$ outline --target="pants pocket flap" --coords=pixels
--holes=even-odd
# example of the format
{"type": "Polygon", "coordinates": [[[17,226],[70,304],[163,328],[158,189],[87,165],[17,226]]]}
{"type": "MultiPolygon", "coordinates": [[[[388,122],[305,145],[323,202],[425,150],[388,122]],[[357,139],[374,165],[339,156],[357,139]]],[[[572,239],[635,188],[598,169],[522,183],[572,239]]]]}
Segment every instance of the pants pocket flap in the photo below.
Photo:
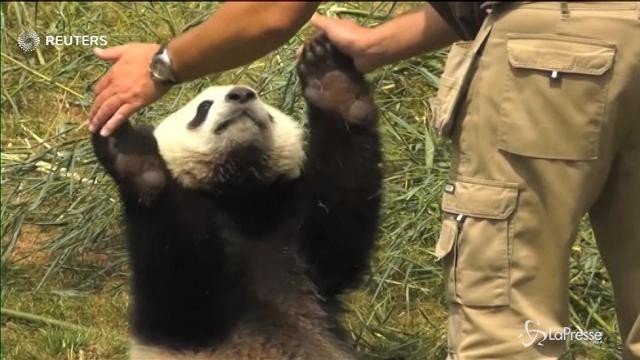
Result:
{"type": "Polygon", "coordinates": [[[444,221],[441,229],[439,238],[436,245],[435,252],[436,260],[440,260],[444,257],[451,252],[455,242],[458,235],[458,228],[456,223],[452,221],[444,221]]]}
{"type": "Polygon", "coordinates": [[[516,208],[518,192],[517,184],[486,184],[474,183],[460,180],[456,180],[454,183],[446,185],[449,190],[444,192],[442,206],[443,210],[450,213],[459,214],[475,217],[502,220],[508,218],[516,208]]]}
{"type": "Polygon", "coordinates": [[[601,40],[576,37],[562,36],[551,34],[508,34],[507,47],[508,61],[512,67],[592,75],[602,75],[612,66],[615,53],[615,45],[601,40]]]}

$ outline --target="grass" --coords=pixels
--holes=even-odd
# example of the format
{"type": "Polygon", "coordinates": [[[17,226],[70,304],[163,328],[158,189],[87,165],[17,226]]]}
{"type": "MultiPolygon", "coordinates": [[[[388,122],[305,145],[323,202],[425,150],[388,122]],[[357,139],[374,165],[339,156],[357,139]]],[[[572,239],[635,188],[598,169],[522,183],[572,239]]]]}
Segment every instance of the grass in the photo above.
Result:
{"type": "MultiPolygon", "coordinates": [[[[109,67],[93,57],[88,47],[76,46],[58,47],[40,46],[36,53],[23,53],[15,42],[22,29],[33,28],[39,33],[107,35],[109,44],[165,41],[209,15],[218,4],[197,3],[39,3],[36,16],[34,3],[5,3],[1,4],[2,126],[2,307],[23,313],[2,313],[2,359],[125,359],[128,347],[126,318],[128,273],[125,253],[119,231],[119,207],[112,182],[107,179],[94,158],[84,124],[91,99],[91,87],[109,67]],[[53,325],[49,320],[68,323],[53,325]]],[[[385,157],[385,190],[384,223],[371,274],[362,289],[349,297],[345,324],[359,350],[370,359],[443,359],[446,343],[446,308],[442,271],[432,252],[439,228],[441,190],[447,176],[449,155],[448,146],[429,131],[427,98],[435,91],[445,52],[437,52],[384,68],[370,75],[381,110],[385,157]]],[[[587,343],[572,343],[568,356],[590,359],[617,359],[620,345],[616,330],[611,287],[598,255],[590,228],[583,224],[573,250],[571,265],[571,324],[576,328],[605,330],[605,342],[595,349],[587,343]]],[[[133,118],[134,122],[154,123],[209,84],[243,83],[255,86],[268,101],[300,119],[303,107],[294,70],[294,51],[309,32],[307,28],[282,48],[255,63],[181,86],[133,118]]],[[[416,4],[366,3],[322,3],[320,11],[374,25],[416,4]]]]}

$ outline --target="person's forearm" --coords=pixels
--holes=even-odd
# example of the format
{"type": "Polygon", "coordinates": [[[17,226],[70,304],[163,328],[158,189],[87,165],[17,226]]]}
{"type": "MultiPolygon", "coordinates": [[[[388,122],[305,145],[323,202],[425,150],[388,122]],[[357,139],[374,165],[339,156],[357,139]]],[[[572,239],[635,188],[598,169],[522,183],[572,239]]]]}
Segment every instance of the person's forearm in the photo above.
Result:
{"type": "Polygon", "coordinates": [[[189,81],[208,74],[224,71],[249,63],[263,56],[288,41],[309,19],[317,7],[317,3],[297,2],[230,2],[224,4],[206,21],[169,42],[168,49],[176,77],[181,81],[189,81]]]}
{"type": "Polygon", "coordinates": [[[420,8],[400,16],[374,28],[371,35],[365,43],[365,51],[375,62],[375,67],[389,64],[421,54],[439,49],[449,45],[460,38],[456,33],[439,15],[430,5],[420,8]]]}

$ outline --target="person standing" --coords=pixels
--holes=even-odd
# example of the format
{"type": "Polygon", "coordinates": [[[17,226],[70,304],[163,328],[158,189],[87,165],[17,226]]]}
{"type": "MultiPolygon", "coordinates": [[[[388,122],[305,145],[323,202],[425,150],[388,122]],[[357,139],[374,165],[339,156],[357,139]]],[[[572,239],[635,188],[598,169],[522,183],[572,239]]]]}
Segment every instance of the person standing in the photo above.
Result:
{"type": "Polygon", "coordinates": [[[315,16],[311,21],[339,46],[365,64],[376,64],[389,54],[411,55],[410,48],[428,52],[445,25],[465,41],[452,44],[441,79],[432,121],[439,133],[453,140],[454,150],[449,183],[445,185],[442,203],[444,218],[435,254],[446,263],[449,301],[448,359],[558,359],[566,350],[566,341],[544,339],[542,332],[558,331],[569,325],[568,290],[570,253],[581,217],[588,212],[604,263],[612,280],[624,359],[640,359],[640,139],[640,18],[640,2],[608,2],[472,3],[433,3],[424,9],[421,19],[431,19],[435,10],[448,25],[435,21],[420,26],[401,16],[375,28],[365,30],[350,22],[315,16]],[[413,48],[401,41],[417,33],[413,48]],[[404,53],[392,46],[404,46],[404,53]]]}

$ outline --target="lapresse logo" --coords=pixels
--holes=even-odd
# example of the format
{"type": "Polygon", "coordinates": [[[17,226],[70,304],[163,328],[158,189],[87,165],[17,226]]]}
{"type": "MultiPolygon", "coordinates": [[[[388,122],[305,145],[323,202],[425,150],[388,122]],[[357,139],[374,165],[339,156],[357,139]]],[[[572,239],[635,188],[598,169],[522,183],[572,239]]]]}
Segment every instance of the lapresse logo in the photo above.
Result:
{"type": "MultiPolygon", "coordinates": [[[[107,39],[107,35],[52,35],[48,34],[44,36],[44,46],[89,46],[93,47],[98,46],[104,46],[108,45],[107,39]]],[[[18,46],[25,52],[30,52],[35,50],[41,43],[41,38],[38,33],[31,29],[26,29],[18,35],[18,46]]]]}
{"type": "Polygon", "coordinates": [[[577,331],[569,327],[565,327],[558,329],[549,329],[545,330],[541,329],[539,321],[526,320],[524,324],[524,331],[519,336],[524,347],[529,347],[534,345],[539,346],[544,346],[544,341],[564,341],[571,340],[591,342],[595,344],[601,343],[604,335],[602,331],[585,331],[579,330],[577,331]]]}

